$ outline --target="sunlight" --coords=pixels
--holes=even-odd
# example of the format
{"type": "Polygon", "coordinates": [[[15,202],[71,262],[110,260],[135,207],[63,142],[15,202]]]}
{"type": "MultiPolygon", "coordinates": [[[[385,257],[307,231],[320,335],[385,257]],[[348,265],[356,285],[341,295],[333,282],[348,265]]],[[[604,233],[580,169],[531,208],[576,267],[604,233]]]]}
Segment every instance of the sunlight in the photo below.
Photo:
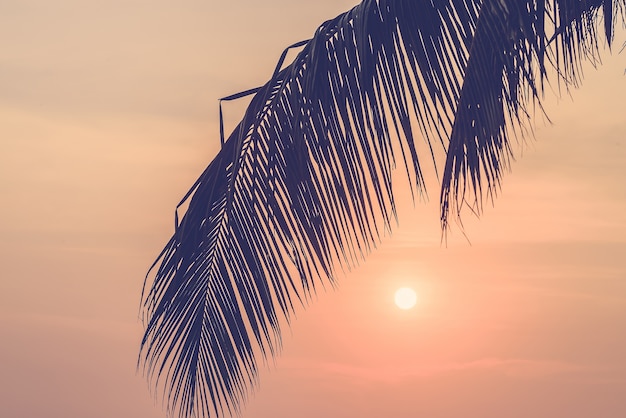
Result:
{"type": "Polygon", "coordinates": [[[410,309],[414,307],[417,301],[417,296],[414,290],[410,288],[403,287],[398,289],[395,293],[394,299],[397,306],[401,309],[406,310],[410,309]]]}

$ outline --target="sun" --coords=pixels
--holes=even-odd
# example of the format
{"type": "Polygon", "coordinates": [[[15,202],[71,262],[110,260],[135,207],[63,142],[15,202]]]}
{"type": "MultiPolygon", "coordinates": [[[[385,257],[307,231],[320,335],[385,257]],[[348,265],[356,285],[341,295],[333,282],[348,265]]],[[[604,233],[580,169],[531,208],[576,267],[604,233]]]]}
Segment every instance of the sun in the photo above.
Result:
{"type": "Polygon", "coordinates": [[[401,309],[406,310],[410,309],[415,306],[417,300],[417,296],[414,290],[410,288],[403,287],[398,289],[395,293],[395,302],[397,306],[401,309]]]}

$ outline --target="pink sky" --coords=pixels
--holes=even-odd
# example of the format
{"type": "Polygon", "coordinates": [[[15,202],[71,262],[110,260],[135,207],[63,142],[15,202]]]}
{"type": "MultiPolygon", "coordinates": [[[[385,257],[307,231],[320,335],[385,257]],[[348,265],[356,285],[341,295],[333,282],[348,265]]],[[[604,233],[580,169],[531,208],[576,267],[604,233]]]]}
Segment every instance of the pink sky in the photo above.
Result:
{"type": "MultiPolygon", "coordinates": [[[[142,332],[137,316],[144,273],[173,231],[174,207],[218,149],[217,98],[263,84],[284,46],[310,36],[318,24],[353,5],[348,1],[181,1],[61,1],[24,0],[0,5],[0,266],[0,418],[166,417],[134,366],[142,332]]],[[[626,165],[624,98],[626,94],[626,53],[612,52],[598,72],[588,68],[583,88],[560,101],[547,100],[553,127],[539,121],[535,142],[530,142],[505,179],[503,192],[481,219],[464,218],[471,246],[457,229],[452,231],[447,248],[440,245],[436,187],[430,187],[430,203],[402,203],[399,227],[365,263],[341,279],[337,291],[322,292],[285,333],[283,354],[261,372],[261,385],[242,412],[242,418],[517,417],[626,417],[626,165]],[[413,286],[420,299],[415,309],[402,312],[393,305],[393,292],[400,286],[413,286]]],[[[238,105],[227,104],[228,124],[236,124],[238,105]]],[[[616,42],[619,46],[626,38],[621,30],[616,42]]]]}

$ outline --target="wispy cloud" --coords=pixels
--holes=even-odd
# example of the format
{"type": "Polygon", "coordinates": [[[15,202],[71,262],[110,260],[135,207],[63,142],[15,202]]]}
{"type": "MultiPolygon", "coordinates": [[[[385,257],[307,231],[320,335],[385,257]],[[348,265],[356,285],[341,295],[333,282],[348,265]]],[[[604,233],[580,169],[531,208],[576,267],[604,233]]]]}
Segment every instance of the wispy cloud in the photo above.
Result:
{"type": "Polygon", "coordinates": [[[423,364],[400,366],[365,366],[345,363],[323,362],[316,363],[293,359],[288,359],[280,365],[307,375],[340,377],[376,382],[393,383],[407,380],[424,379],[466,372],[480,372],[487,371],[498,372],[509,377],[525,379],[534,379],[561,374],[581,372],[589,369],[585,366],[561,361],[490,357],[462,362],[450,362],[435,364],[423,364]]]}

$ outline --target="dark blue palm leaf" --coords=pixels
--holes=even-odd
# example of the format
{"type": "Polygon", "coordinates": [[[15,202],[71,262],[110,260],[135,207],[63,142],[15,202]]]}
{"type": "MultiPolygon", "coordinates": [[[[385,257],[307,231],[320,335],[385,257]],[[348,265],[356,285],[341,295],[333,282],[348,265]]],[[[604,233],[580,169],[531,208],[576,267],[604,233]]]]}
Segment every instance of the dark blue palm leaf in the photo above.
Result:
{"type": "Polygon", "coordinates": [[[147,281],[142,301],[147,325],[141,348],[140,361],[156,387],[163,387],[170,411],[183,417],[219,415],[237,411],[257,379],[258,358],[274,355],[280,347],[280,324],[321,285],[334,283],[337,270],[350,269],[370,251],[384,231],[390,229],[396,216],[392,173],[398,162],[405,167],[413,194],[424,193],[422,161],[418,153],[418,141],[424,140],[431,152],[424,162],[434,162],[437,148],[448,150],[442,177],[442,223],[447,225],[451,210],[457,216],[467,200],[478,212],[483,198],[497,190],[501,174],[511,155],[509,130],[525,132],[530,117],[529,106],[539,104],[549,67],[557,68],[557,80],[566,86],[579,80],[580,61],[598,54],[597,13],[604,10],[606,37],[611,40],[614,16],[623,15],[626,0],[607,1],[559,0],[370,0],[321,25],[290,66],[276,71],[268,83],[256,90],[245,116],[182,202],[189,200],[188,209],[154,266],[159,267],[147,281]]]}

